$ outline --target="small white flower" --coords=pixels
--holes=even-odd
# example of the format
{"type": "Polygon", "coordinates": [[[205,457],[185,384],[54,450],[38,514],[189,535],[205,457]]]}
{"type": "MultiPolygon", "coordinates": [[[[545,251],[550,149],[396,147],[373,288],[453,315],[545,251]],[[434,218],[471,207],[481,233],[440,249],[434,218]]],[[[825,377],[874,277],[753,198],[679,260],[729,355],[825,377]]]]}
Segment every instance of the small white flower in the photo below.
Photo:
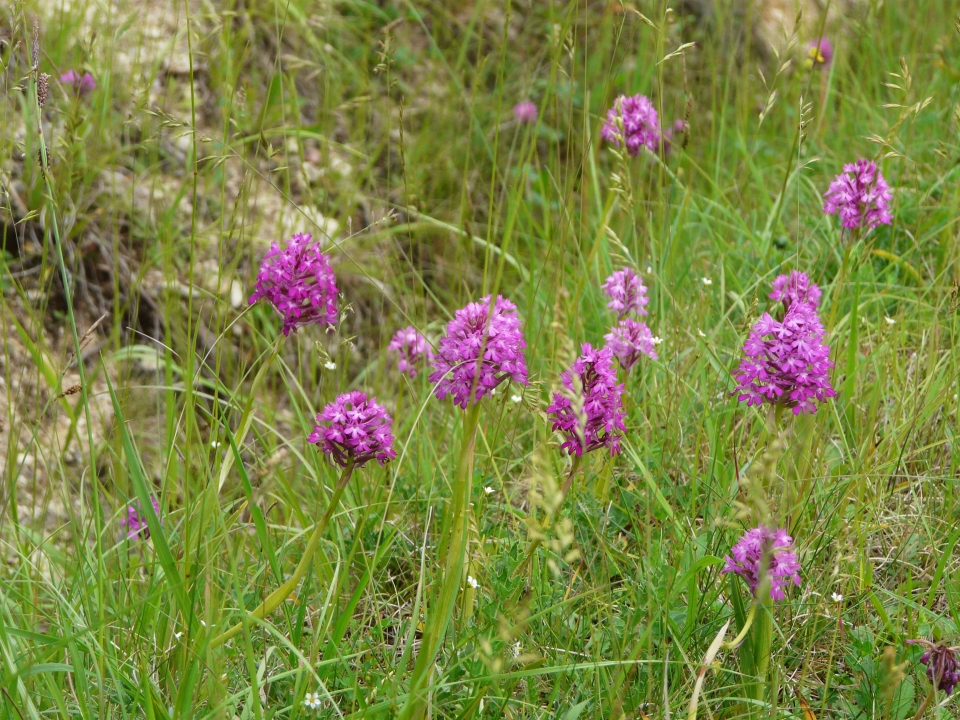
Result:
{"type": "Polygon", "coordinates": [[[215,449],[219,448],[221,444],[219,441],[213,441],[211,442],[211,446],[214,450],[215,449]]]}
{"type": "Polygon", "coordinates": [[[651,336],[651,341],[654,345],[658,345],[662,343],[663,339],[659,337],[653,336],[652,338],[651,336]]]}
{"type": "Polygon", "coordinates": [[[511,401],[516,404],[517,404],[521,403],[522,399],[523,398],[519,395],[515,394],[511,396],[511,401]]]}
{"type": "Polygon", "coordinates": [[[699,337],[704,338],[708,337],[707,336],[702,330],[698,328],[698,333],[699,337]]]}
{"type": "Polygon", "coordinates": [[[835,592],[831,594],[831,599],[836,603],[842,603],[843,601],[843,595],[835,592]]]}
{"type": "Polygon", "coordinates": [[[518,642],[516,642],[512,649],[514,658],[518,658],[521,652],[521,644],[518,640],[518,642]]]}
{"type": "Polygon", "coordinates": [[[651,266],[647,266],[646,270],[647,274],[651,274],[653,273],[652,268],[651,266]]]}
{"type": "Polygon", "coordinates": [[[178,632],[175,632],[174,635],[175,640],[179,640],[182,637],[183,633],[182,631],[178,632]]]}
{"type": "Polygon", "coordinates": [[[471,588],[476,589],[480,586],[477,580],[470,575],[467,575],[467,583],[471,588]]]}
{"type": "Polygon", "coordinates": [[[334,370],[336,369],[336,365],[333,361],[329,360],[324,364],[324,368],[328,370],[334,370]]]}
{"type": "Polygon", "coordinates": [[[485,488],[484,486],[484,492],[489,495],[494,493],[495,492],[494,488],[490,486],[486,486],[485,488]]]}
{"type": "Polygon", "coordinates": [[[892,318],[885,316],[885,322],[889,325],[894,325],[896,321],[892,318]]]}
{"type": "Polygon", "coordinates": [[[321,708],[321,699],[318,692],[307,692],[304,698],[304,704],[308,709],[315,710],[321,708]]]}
{"type": "Polygon", "coordinates": [[[705,286],[709,286],[712,285],[713,280],[707,277],[704,277],[700,279],[705,286]]]}

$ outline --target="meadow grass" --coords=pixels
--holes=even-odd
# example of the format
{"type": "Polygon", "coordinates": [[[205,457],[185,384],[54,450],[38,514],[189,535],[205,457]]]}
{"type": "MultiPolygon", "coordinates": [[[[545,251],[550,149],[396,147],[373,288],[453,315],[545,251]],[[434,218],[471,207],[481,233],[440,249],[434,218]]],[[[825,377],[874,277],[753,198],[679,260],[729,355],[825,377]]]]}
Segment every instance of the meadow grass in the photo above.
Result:
{"type": "MultiPolygon", "coordinates": [[[[0,525],[0,703],[4,718],[264,718],[347,717],[672,718],[694,706],[700,717],[913,718],[930,689],[913,637],[960,644],[958,429],[960,37],[949,1],[864,2],[856,15],[825,26],[838,49],[830,68],[804,67],[805,38],[784,38],[775,55],[754,47],[731,2],[720,2],[710,24],[668,10],[669,2],[603,3],[268,0],[193,2],[17,1],[2,14],[3,116],[2,436],[5,440],[0,525]],[[623,265],[643,275],[658,355],[624,374],[626,425],[621,454],[588,453],[566,497],[560,490],[572,466],[544,412],[583,341],[599,347],[613,319],[599,285],[623,265]],[[781,417],[738,402],[732,375],[776,276],[797,268],[819,283],[837,394],[811,415],[781,417]],[[386,347],[396,329],[413,324],[435,342],[458,307],[498,292],[520,307],[531,385],[504,385],[480,404],[472,459],[460,440],[474,417],[433,396],[427,373],[400,375],[386,347]],[[325,238],[342,295],[340,324],[331,332],[311,326],[285,338],[269,305],[247,305],[264,251],[297,230],[325,238]],[[730,642],[747,621],[751,598],[742,580],[719,572],[734,542],[761,519],[789,529],[802,566],[802,585],[772,607],[770,670],[751,678],[730,642]],[[357,470],[331,507],[338,471],[307,439],[319,409],[349,388],[373,393],[394,417],[396,460],[357,470]],[[858,157],[876,158],[894,192],[893,223],[852,239],[821,207],[832,176],[858,157]],[[663,155],[620,156],[599,138],[604,114],[620,93],[649,95],[665,124],[686,117],[690,136],[663,155]],[[453,600],[441,598],[453,492],[468,487],[461,583],[453,600]],[[250,612],[294,573],[316,519],[333,513],[305,575],[287,600],[261,620],[250,612]],[[132,502],[148,509],[153,496],[161,513],[145,512],[150,540],[128,539],[120,522],[132,502]],[[55,81],[71,67],[94,74],[98,88],[84,97],[55,81]],[[517,124],[511,107],[529,97],[539,108],[536,124],[517,124]],[[51,74],[51,99],[37,112],[37,73],[51,74]],[[435,612],[446,599],[456,603],[448,625],[435,612]],[[32,69],[33,17],[38,20],[38,68],[32,69]],[[436,645],[436,660],[415,665],[426,645],[436,645]],[[422,703],[410,698],[414,676],[424,681],[422,703]]],[[[937,692],[925,716],[956,717],[956,700],[937,692]]]]}

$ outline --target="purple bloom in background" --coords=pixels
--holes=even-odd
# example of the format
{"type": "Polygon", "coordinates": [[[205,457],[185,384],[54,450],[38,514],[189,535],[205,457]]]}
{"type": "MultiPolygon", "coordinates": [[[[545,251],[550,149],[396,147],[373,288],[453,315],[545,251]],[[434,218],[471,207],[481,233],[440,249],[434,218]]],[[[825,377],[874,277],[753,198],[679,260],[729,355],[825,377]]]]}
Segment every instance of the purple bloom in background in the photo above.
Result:
{"type": "Polygon", "coordinates": [[[650,100],[644,95],[627,96],[621,95],[616,100],[613,107],[608,110],[606,121],[601,131],[601,138],[619,147],[624,140],[628,154],[635,156],[645,147],[654,152],[659,149],[661,138],[660,125],[657,112],[650,100]],[[622,133],[617,123],[618,118],[622,119],[622,133]]]}
{"type": "Polygon", "coordinates": [[[839,214],[842,226],[846,228],[856,228],[864,226],[869,230],[881,224],[892,224],[892,216],[887,206],[892,198],[892,194],[887,183],[873,161],[861,158],[854,163],[844,165],[842,173],[836,176],[825,195],[824,214],[839,214]]]}
{"type": "Polygon", "coordinates": [[[801,579],[799,573],[801,568],[796,555],[791,549],[793,541],[784,529],[776,529],[760,526],[746,532],[732,548],[732,556],[725,556],[726,564],[722,572],[738,574],[750,585],[751,592],[755,595],[761,579],[762,561],[765,553],[769,554],[766,572],[771,582],[770,597],[774,600],[783,600],[785,596],[784,589],[792,581],[796,586],[800,586],[801,579]]]}
{"type": "Polygon", "coordinates": [[[525,124],[533,124],[537,121],[538,113],[537,106],[531,100],[526,100],[519,103],[513,108],[514,116],[518,123],[525,124]]]}
{"type": "Polygon", "coordinates": [[[620,453],[621,432],[625,431],[622,401],[623,385],[617,383],[612,353],[609,348],[594,350],[588,342],[581,345],[581,355],[570,369],[560,375],[567,393],[554,393],[552,403],[547,410],[548,415],[554,415],[552,429],[561,432],[566,440],[561,446],[571,455],[579,456],[601,447],[607,447],[612,455],[620,453]]]}
{"type": "Polygon", "coordinates": [[[806,273],[794,270],[789,274],[780,275],[773,281],[773,290],[769,296],[772,300],[782,302],[787,309],[799,301],[813,306],[818,306],[822,295],[820,288],[810,280],[806,273]]]}
{"type": "Polygon", "coordinates": [[[60,77],[61,84],[73,87],[78,94],[82,96],[92,92],[96,87],[96,82],[93,76],[89,73],[81,74],[74,70],[69,70],[60,77]]]}
{"type": "Polygon", "coordinates": [[[624,318],[604,336],[606,346],[618,360],[623,368],[628,371],[639,361],[642,354],[654,359],[658,358],[654,346],[660,342],[659,338],[654,337],[646,323],[629,318],[624,318]]]}
{"type": "Polygon", "coordinates": [[[416,378],[417,368],[424,360],[432,360],[433,353],[425,337],[413,326],[408,327],[397,331],[387,349],[393,351],[399,355],[398,368],[399,372],[408,374],[409,378],[416,378]]]}
{"type": "Polygon", "coordinates": [[[686,120],[679,118],[674,121],[673,125],[664,131],[662,141],[664,155],[669,155],[671,149],[674,136],[679,135],[685,135],[688,131],[688,126],[686,120]]]}
{"type": "Polygon", "coordinates": [[[274,242],[262,261],[255,291],[249,300],[250,305],[263,297],[270,301],[283,318],[283,333],[288,336],[290,332],[311,324],[333,325],[338,321],[337,289],[335,276],[330,265],[330,257],[321,251],[319,242],[313,242],[311,233],[296,233],[286,247],[281,249],[278,243],[274,242]]]}
{"type": "MultiPolygon", "coordinates": [[[[127,514],[125,518],[121,518],[120,525],[127,528],[126,537],[132,539],[139,537],[144,540],[150,538],[150,531],[147,522],[146,517],[142,515],[142,508],[138,500],[127,505],[127,514]]],[[[160,516],[160,508],[156,498],[151,498],[151,502],[155,513],[158,517],[161,525],[163,524],[163,520],[160,516]]]]}
{"type": "Polygon", "coordinates": [[[808,43],[808,51],[807,66],[820,67],[829,67],[832,61],[834,54],[833,46],[830,40],[826,38],[820,38],[819,43],[815,40],[808,43]]]}
{"type": "Polygon", "coordinates": [[[815,399],[822,402],[836,394],[831,384],[829,371],[833,366],[829,359],[829,347],[823,344],[824,329],[813,305],[805,302],[791,304],[782,321],[775,320],[766,312],[754,326],[744,347],[745,356],[736,372],[738,399],[750,405],[759,405],[765,402],[779,404],[790,407],[795,415],[816,412],[815,399]]]}
{"type": "Polygon", "coordinates": [[[307,441],[320,445],[320,449],[343,469],[351,459],[358,468],[374,458],[382,465],[395,458],[396,454],[392,447],[394,440],[391,430],[393,421],[383,406],[377,404],[376,398],[369,398],[362,391],[353,391],[342,394],[334,401],[328,404],[317,416],[317,425],[307,441]]]}
{"type": "Polygon", "coordinates": [[[448,325],[446,334],[439,342],[437,351],[432,360],[433,371],[429,377],[430,382],[436,383],[435,396],[441,400],[452,394],[455,403],[465,410],[470,401],[471,392],[475,384],[474,400],[478,401],[507,379],[527,385],[527,370],[523,350],[526,346],[521,330],[521,325],[514,303],[498,295],[491,314],[491,298],[487,295],[478,302],[471,303],[457,311],[448,325]]]}
{"type": "Polygon", "coordinates": [[[646,316],[648,312],[645,308],[650,299],[646,296],[647,290],[640,277],[630,267],[611,273],[602,286],[604,293],[611,299],[607,306],[618,313],[618,317],[622,319],[626,315],[631,312],[646,316]]]}
{"type": "Polygon", "coordinates": [[[907,640],[907,644],[919,644],[925,646],[926,652],[920,657],[920,662],[926,666],[926,673],[931,682],[940,690],[950,695],[960,680],[960,661],[957,656],[958,648],[951,647],[943,644],[937,644],[924,640],[907,640]]]}

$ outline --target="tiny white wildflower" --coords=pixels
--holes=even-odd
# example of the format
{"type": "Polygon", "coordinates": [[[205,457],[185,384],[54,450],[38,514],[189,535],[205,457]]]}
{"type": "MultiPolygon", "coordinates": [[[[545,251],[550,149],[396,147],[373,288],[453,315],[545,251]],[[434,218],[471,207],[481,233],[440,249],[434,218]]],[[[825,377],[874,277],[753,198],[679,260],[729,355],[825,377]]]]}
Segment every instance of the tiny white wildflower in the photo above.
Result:
{"type": "Polygon", "coordinates": [[[471,588],[476,589],[480,586],[476,579],[469,575],[467,577],[467,583],[471,588]]]}
{"type": "Polygon", "coordinates": [[[175,640],[179,640],[182,637],[183,633],[182,631],[178,632],[175,632],[174,635],[175,640]]]}
{"type": "Polygon", "coordinates": [[[485,488],[484,486],[484,492],[489,495],[495,493],[494,488],[490,486],[486,486],[485,488]]]}
{"type": "Polygon", "coordinates": [[[308,709],[315,710],[321,708],[321,700],[318,692],[307,692],[304,698],[304,704],[308,709]]]}
{"type": "Polygon", "coordinates": [[[700,279],[705,286],[709,286],[712,285],[713,280],[707,277],[704,277],[700,279]]]}
{"type": "Polygon", "coordinates": [[[219,441],[213,441],[211,443],[211,447],[214,449],[220,448],[221,444],[219,441]]]}
{"type": "Polygon", "coordinates": [[[842,603],[843,601],[843,595],[835,592],[831,594],[831,599],[836,603],[842,603]]]}
{"type": "Polygon", "coordinates": [[[336,368],[336,364],[332,361],[328,361],[324,364],[324,368],[328,370],[335,370],[336,368]]]}
{"type": "Polygon", "coordinates": [[[885,322],[889,325],[894,325],[896,321],[892,318],[885,316],[885,322]]]}
{"type": "Polygon", "coordinates": [[[516,404],[518,404],[522,401],[522,397],[519,395],[515,394],[511,396],[511,401],[516,404]]]}
{"type": "Polygon", "coordinates": [[[514,645],[512,649],[514,658],[518,658],[520,656],[521,650],[521,644],[518,640],[514,645]]]}
{"type": "Polygon", "coordinates": [[[651,336],[651,341],[654,345],[658,345],[662,343],[663,339],[659,337],[653,336],[652,338],[651,336]]]}
{"type": "Polygon", "coordinates": [[[699,337],[704,338],[708,337],[707,336],[702,330],[698,328],[698,333],[699,337]]]}
{"type": "Polygon", "coordinates": [[[646,270],[647,274],[652,274],[653,272],[652,268],[651,266],[647,266],[646,270]]]}

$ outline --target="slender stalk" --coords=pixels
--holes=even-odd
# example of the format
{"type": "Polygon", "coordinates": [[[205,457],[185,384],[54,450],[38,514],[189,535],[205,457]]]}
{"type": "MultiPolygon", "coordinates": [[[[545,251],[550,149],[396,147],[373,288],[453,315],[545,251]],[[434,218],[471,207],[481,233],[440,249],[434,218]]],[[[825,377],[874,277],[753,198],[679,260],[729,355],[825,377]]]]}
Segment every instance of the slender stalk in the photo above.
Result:
{"type": "Polygon", "coordinates": [[[448,627],[462,582],[462,574],[467,540],[468,516],[472,485],[472,474],[476,431],[479,418],[480,402],[472,402],[464,414],[463,432],[457,472],[452,490],[452,496],[448,511],[448,521],[449,533],[446,544],[446,557],[441,588],[433,606],[427,609],[427,624],[412,674],[408,699],[398,716],[400,720],[423,717],[426,705],[426,688],[435,660],[448,627]]]}
{"type": "Polygon", "coordinates": [[[935,696],[936,689],[936,685],[933,685],[918,710],[913,719],[914,720],[920,720],[925,713],[935,696]]]}
{"type": "MultiPolygon", "coordinates": [[[[250,617],[264,619],[290,596],[306,573],[326,526],[339,504],[340,499],[352,475],[354,468],[354,461],[352,457],[342,472],[325,514],[316,523],[303,555],[294,572],[288,580],[268,596],[257,608],[250,612],[250,617]]],[[[210,641],[210,647],[214,648],[239,634],[243,630],[244,620],[210,641]]]]}

